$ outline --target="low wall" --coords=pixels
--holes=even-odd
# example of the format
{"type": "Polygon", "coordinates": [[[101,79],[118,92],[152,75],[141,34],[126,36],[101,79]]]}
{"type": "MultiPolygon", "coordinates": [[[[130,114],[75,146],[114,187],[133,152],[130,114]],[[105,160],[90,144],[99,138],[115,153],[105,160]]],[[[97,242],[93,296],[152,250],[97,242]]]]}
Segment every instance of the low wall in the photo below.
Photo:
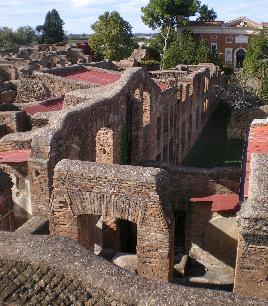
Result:
{"type": "Polygon", "coordinates": [[[94,255],[75,242],[62,237],[18,235],[12,233],[0,232],[0,301],[7,304],[20,305],[28,303],[37,304],[54,304],[58,302],[69,304],[77,302],[107,305],[254,305],[267,305],[267,301],[242,297],[234,294],[220,291],[185,287],[168,283],[160,283],[137,276],[94,255]]]}
{"type": "Polygon", "coordinates": [[[168,172],[169,176],[169,182],[170,198],[173,204],[173,207],[177,209],[185,209],[184,204],[188,202],[189,198],[194,197],[203,197],[218,194],[239,194],[241,169],[235,168],[231,168],[227,167],[207,169],[205,168],[183,167],[173,167],[161,162],[153,161],[144,161],[143,166],[162,168],[168,172]]]}
{"type": "Polygon", "coordinates": [[[82,81],[70,80],[66,78],[47,73],[40,72],[35,70],[32,75],[23,75],[20,80],[17,89],[17,93],[16,102],[24,102],[26,103],[36,101],[41,101],[50,98],[64,95],[68,92],[78,89],[87,89],[92,87],[96,87],[97,85],[87,83],[82,81]]]}

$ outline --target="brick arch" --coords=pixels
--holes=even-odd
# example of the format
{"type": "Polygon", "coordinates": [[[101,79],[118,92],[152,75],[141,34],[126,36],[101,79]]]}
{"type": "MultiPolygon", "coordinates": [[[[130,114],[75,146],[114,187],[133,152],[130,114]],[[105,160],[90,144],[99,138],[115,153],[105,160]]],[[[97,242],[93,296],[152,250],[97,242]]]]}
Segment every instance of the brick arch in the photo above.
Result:
{"type": "Polygon", "coordinates": [[[64,160],[57,165],[54,177],[54,186],[52,206],[50,217],[50,230],[51,234],[66,236],[75,240],[79,240],[78,216],[87,215],[100,216],[104,218],[123,219],[137,224],[137,248],[138,274],[160,280],[171,280],[173,268],[173,218],[171,206],[165,195],[164,187],[167,183],[166,173],[162,170],[151,168],[102,164],[64,160]]]}

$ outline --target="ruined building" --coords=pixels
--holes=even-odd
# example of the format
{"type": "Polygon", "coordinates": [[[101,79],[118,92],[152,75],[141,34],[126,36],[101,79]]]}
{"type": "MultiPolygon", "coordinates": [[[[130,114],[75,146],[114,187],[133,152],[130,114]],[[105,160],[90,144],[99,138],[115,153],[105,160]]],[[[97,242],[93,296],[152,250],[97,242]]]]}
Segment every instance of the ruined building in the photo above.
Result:
{"type": "Polygon", "coordinates": [[[197,140],[219,101],[220,86],[223,82],[220,69],[212,64],[193,66],[180,66],[172,70],[146,72],[140,68],[133,68],[120,72],[110,63],[67,66],[45,69],[19,68],[18,81],[12,83],[14,94],[13,102],[0,105],[0,218],[0,301],[12,304],[66,304],[85,303],[115,305],[138,304],[208,304],[265,305],[267,296],[267,176],[267,140],[268,124],[266,120],[253,122],[246,147],[242,172],[231,168],[198,169],[181,166],[183,161],[197,140]],[[172,283],[179,276],[190,284],[207,283],[213,285],[234,284],[234,292],[187,287],[172,283]],[[206,277],[186,274],[187,258],[206,270],[206,277]]]}

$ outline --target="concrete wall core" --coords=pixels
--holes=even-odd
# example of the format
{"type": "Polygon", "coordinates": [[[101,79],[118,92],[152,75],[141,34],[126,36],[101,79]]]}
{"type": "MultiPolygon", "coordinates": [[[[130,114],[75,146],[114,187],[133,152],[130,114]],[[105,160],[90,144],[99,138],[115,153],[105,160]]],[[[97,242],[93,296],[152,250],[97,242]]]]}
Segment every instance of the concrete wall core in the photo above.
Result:
{"type": "Polygon", "coordinates": [[[91,215],[127,220],[137,224],[137,246],[138,274],[154,279],[168,281],[172,280],[173,266],[173,237],[174,233],[172,208],[166,194],[167,178],[167,173],[163,170],[158,169],[118,165],[98,164],[90,162],[86,162],[63,160],[56,165],[54,177],[54,188],[52,198],[52,207],[50,217],[50,233],[56,235],[62,235],[78,241],[81,236],[79,232],[78,216],[85,215],[91,215]]]}

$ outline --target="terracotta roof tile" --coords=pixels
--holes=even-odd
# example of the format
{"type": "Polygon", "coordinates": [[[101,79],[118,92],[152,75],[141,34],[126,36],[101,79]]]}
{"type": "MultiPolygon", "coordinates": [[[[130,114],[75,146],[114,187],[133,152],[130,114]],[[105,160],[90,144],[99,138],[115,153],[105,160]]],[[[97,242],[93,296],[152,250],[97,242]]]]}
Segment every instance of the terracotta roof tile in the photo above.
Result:
{"type": "Polygon", "coordinates": [[[62,109],[63,108],[63,104],[64,98],[59,98],[61,99],[55,99],[47,101],[41,102],[38,104],[26,107],[24,109],[25,112],[31,115],[42,112],[57,111],[62,109]]]}
{"type": "Polygon", "coordinates": [[[30,156],[30,150],[15,150],[13,151],[8,151],[0,152],[0,163],[16,163],[25,162],[29,160],[30,156]]]}
{"type": "Polygon", "coordinates": [[[66,77],[68,79],[74,80],[81,81],[93,84],[104,85],[112,83],[116,81],[120,78],[120,75],[110,73],[103,71],[91,69],[92,70],[83,69],[82,71],[78,72],[74,72],[62,71],[54,74],[62,77],[66,77]]]}

